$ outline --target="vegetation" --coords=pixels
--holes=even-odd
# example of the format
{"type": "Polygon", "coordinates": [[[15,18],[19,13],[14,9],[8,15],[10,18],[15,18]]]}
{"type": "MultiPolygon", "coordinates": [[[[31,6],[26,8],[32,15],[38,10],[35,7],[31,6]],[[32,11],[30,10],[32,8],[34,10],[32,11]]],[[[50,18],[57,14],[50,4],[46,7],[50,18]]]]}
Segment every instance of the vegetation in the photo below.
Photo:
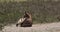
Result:
{"type": "Polygon", "coordinates": [[[32,14],[33,23],[49,23],[54,22],[58,22],[60,21],[56,18],[59,16],[60,16],[60,1],[56,1],[48,0],[50,1],[37,0],[34,0],[30,1],[19,1],[21,2],[13,1],[8,1],[10,2],[6,1],[4,1],[2,2],[1,0],[0,5],[0,24],[3,24],[3,26],[8,24],[12,24],[17,22],[19,18],[23,16],[25,10],[26,11],[30,11],[32,14]]]}

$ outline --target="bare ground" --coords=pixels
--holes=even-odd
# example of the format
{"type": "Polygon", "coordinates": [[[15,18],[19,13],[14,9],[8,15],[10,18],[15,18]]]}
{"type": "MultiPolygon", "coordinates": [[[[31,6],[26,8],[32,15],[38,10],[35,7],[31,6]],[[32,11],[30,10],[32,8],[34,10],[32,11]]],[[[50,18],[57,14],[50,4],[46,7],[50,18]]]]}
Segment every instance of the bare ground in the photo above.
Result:
{"type": "Polygon", "coordinates": [[[1,31],[4,32],[60,32],[60,22],[58,23],[53,23],[41,24],[33,24],[33,26],[31,27],[16,27],[15,24],[9,25],[10,26],[5,26],[3,30],[1,31]]]}

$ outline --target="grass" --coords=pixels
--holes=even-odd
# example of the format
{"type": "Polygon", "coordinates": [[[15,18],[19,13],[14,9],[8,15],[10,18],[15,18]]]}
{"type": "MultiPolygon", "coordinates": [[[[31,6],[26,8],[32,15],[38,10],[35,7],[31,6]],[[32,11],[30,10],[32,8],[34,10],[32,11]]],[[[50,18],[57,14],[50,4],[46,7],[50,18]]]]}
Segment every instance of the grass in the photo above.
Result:
{"type": "Polygon", "coordinates": [[[26,0],[0,0],[0,2],[6,2],[4,1],[8,2],[10,1],[13,2],[15,1],[18,2],[28,1],[26,0]]]}

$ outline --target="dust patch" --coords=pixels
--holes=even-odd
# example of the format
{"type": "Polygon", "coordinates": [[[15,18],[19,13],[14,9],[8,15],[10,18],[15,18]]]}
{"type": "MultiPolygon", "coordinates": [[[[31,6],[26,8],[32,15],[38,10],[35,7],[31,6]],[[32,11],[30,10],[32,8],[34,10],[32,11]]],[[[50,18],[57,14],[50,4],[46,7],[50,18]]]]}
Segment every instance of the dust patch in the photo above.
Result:
{"type": "Polygon", "coordinates": [[[15,26],[17,25],[13,24],[9,26],[5,26],[3,30],[1,31],[6,32],[60,32],[60,22],[58,23],[54,23],[42,24],[35,24],[31,27],[17,27],[15,26]]]}

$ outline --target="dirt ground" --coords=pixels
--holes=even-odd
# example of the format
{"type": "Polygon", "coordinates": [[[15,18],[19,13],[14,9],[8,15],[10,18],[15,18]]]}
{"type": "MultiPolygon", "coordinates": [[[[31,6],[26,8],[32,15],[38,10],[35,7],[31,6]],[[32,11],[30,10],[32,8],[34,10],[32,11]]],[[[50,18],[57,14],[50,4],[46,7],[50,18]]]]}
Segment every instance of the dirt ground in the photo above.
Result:
{"type": "Polygon", "coordinates": [[[16,25],[14,24],[3,27],[5,28],[1,31],[4,32],[60,32],[60,22],[56,23],[52,23],[42,24],[33,24],[33,26],[31,27],[16,27],[16,25]]]}

